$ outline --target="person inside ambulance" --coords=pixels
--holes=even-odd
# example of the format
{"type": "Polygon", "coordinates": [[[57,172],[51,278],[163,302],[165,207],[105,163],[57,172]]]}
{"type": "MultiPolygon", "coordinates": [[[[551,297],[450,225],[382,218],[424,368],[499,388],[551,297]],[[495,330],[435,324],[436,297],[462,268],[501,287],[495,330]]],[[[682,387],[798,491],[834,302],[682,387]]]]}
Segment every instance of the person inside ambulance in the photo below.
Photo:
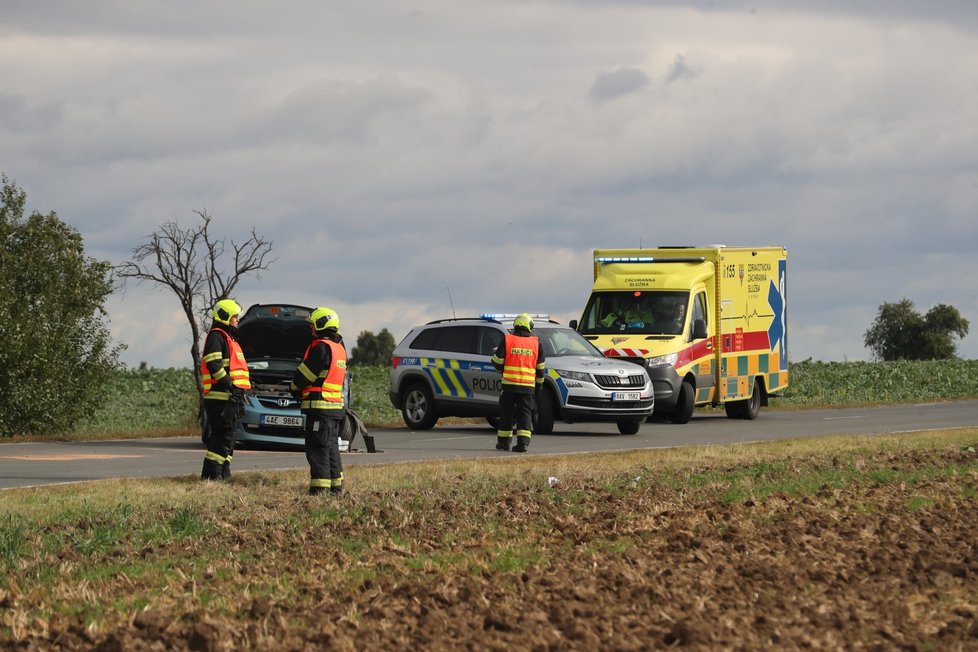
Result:
{"type": "Polygon", "coordinates": [[[686,305],[681,301],[677,301],[672,309],[670,317],[666,321],[662,331],[669,334],[682,334],[685,325],[686,305]]]}
{"type": "Polygon", "coordinates": [[[624,330],[628,328],[643,328],[649,326],[653,323],[653,316],[645,309],[640,292],[636,292],[621,299],[618,310],[610,311],[600,322],[602,326],[624,330]]]}

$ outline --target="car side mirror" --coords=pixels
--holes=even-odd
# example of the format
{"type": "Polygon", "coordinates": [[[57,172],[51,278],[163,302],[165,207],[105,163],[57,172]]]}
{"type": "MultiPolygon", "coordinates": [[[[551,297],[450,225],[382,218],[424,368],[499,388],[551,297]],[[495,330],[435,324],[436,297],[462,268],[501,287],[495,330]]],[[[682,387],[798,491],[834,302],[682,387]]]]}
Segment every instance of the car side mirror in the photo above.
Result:
{"type": "Polygon", "coordinates": [[[570,320],[569,325],[571,329],[576,331],[577,330],[578,322],[576,319],[570,320]]]}
{"type": "Polygon", "coordinates": [[[694,319],[692,327],[692,339],[702,339],[708,337],[706,321],[702,319],[694,319]]]}

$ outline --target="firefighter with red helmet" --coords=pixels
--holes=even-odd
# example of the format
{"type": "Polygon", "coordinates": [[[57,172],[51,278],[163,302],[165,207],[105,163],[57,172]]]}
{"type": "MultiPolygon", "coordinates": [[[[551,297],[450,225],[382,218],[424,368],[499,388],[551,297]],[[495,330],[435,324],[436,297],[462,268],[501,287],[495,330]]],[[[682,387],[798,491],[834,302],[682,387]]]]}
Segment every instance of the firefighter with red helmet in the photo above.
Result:
{"type": "Polygon", "coordinates": [[[230,467],[235,441],[234,429],[244,407],[246,390],[251,389],[250,375],[244,354],[238,340],[238,321],[242,306],[230,299],[222,299],[216,303],[212,311],[214,321],[205,340],[201,363],[203,400],[208,431],[206,452],[201,473],[201,480],[225,480],[231,477],[230,467]]]}
{"type": "Polygon", "coordinates": [[[500,410],[497,432],[496,450],[509,451],[513,433],[513,427],[515,418],[517,444],[512,448],[513,452],[526,452],[532,433],[532,401],[536,390],[542,386],[545,366],[545,356],[539,345],[539,339],[532,334],[533,324],[532,318],[527,313],[521,313],[514,320],[512,333],[507,333],[492,357],[492,362],[502,376],[502,389],[499,402],[500,410]]]}
{"type": "Polygon", "coordinates": [[[305,450],[310,469],[309,495],[316,495],[324,493],[338,494],[343,492],[343,472],[338,439],[340,427],[348,408],[345,403],[344,388],[347,370],[347,353],[339,331],[340,323],[338,314],[332,308],[318,307],[311,314],[309,319],[314,337],[292,379],[290,389],[300,404],[301,411],[305,416],[305,450]]]}

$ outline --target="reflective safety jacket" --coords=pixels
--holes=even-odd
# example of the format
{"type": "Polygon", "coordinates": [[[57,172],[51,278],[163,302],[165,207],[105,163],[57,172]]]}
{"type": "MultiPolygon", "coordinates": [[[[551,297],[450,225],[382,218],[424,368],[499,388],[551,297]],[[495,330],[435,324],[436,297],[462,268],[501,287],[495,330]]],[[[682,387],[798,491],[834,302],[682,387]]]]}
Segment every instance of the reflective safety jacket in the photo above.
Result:
{"type": "Polygon", "coordinates": [[[246,390],[251,388],[250,376],[246,360],[240,345],[228,332],[218,327],[213,327],[208,333],[201,362],[202,383],[204,399],[227,401],[230,397],[230,385],[246,390]]]}
{"type": "Polygon", "coordinates": [[[314,340],[308,347],[291,383],[290,389],[300,394],[300,407],[303,412],[314,411],[321,416],[343,418],[346,411],[343,389],[347,371],[347,354],[343,344],[326,338],[320,338],[314,340]]]}
{"type": "Polygon", "coordinates": [[[539,348],[539,341],[537,337],[529,334],[521,335],[507,333],[503,342],[492,358],[493,363],[500,369],[502,377],[502,384],[511,388],[518,388],[532,392],[535,386],[542,383],[545,364],[539,348]]]}

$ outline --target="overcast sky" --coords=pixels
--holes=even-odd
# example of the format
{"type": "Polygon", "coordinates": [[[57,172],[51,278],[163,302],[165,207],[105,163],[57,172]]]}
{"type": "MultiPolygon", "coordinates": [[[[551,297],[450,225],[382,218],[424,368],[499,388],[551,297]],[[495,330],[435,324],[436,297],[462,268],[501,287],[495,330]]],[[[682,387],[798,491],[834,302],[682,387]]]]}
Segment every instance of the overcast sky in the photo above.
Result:
{"type": "MultiPolygon", "coordinates": [[[[690,2],[500,0],[280,1],[0,0],[0,170],[28,194],[28,210],[54,211],[83,235],[88,256],[120,264],[164,222],[195,226],[199,209],[213,216],[212,233],[242,241],[254,230],[274,243],[270,270],[238,285],[238,303],[284,302],[335,307],[350,345],[362,330],[389,329],[399,341],[413,325],[439,318],[493,311],[547,312],[562,322],[578,317],[590,291],[593,248],[696,244],[785,245],[789,253],[788,308],[790,359],[869,360],[862,338],[882,303],[910,299],[922,314],[939,302],[954,305],[972,325],[957,351],[964,358],[978,359],[978,8],[974,0],[690,2]]],[[[107,303],[113,335],[129,346],[122,359],[129,365],[190,367],[188,326],[175,297],[150,285],[132,285],[107,303]]]]}

